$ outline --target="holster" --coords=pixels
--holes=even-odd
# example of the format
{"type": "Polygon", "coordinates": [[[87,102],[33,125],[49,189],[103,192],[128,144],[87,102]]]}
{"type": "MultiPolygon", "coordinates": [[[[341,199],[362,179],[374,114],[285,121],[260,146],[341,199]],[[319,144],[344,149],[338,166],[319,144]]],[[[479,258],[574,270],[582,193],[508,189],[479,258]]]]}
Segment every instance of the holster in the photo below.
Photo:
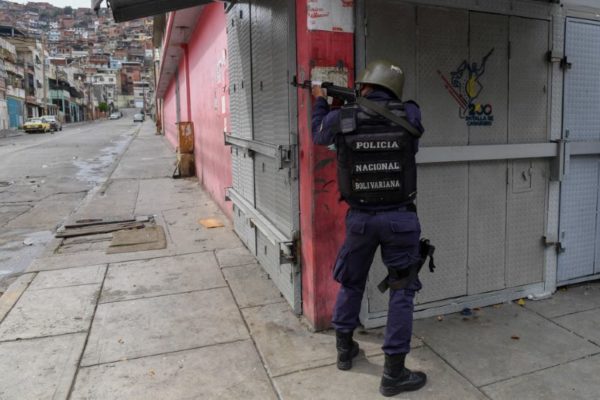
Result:
{"type": "Polygon", "coordinates": [[[383,293],[388,289],[396,290],[406,288],[411,283],[418,278],[418,274],[428,258],[429,258],[429,269],[432,274],[436,268],[433,256],[435,249],[428,239],[422,238],[419,243],[419,260],[405,269],[399,270],[388,268],[388,274],[377,287],[383,293]]]}

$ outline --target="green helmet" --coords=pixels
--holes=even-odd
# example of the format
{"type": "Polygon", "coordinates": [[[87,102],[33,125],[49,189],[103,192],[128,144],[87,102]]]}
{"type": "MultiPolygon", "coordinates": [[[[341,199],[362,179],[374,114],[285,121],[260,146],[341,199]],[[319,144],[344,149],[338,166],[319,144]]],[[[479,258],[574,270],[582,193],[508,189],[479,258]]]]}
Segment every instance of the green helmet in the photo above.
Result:
{"type": "Polygon", "coordinates": [[[404,82],[404,73],[400,66],[394,64],[387,60],[376,60],[369,63],[356,82],[358,84],[370,84],[382,86],[395,94],[399,100],[402,97],[404,82]]]}

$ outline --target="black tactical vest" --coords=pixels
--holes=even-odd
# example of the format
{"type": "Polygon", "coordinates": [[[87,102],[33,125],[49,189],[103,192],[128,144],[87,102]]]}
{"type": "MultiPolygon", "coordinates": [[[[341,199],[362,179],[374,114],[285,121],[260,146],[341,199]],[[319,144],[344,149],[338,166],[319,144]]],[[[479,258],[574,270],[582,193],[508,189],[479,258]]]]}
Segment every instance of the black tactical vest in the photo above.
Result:
{"type": "MultiPolygon", "coordinates": [[[[336,137],[339,190],[343,199],[353,206],[380,206],[402,204],[412,201],[416,198],[417,183],[415,155],[417,146],[415,138],[405,130],[385,118],[354,104],[343,107],[340,111],[340,125],[341,131],[336,137]]],[[[398,101],[389,101],[386,105],[387,109],[400,116],[404,116],[404,105],[398,101]]]]}

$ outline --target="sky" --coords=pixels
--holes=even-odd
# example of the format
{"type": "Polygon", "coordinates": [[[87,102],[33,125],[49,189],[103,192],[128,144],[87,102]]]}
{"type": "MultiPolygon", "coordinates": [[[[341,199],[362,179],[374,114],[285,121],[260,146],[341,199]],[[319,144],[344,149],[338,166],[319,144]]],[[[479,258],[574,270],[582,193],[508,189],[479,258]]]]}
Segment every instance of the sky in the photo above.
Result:
{"type": "MultiPolygon", "coordinates": [[[[61,7],[70,6],[74,8],[83,7],[91,7],[91,0],[38,0],[41,1],[47,2],[57,7],[61,7]]],[[[29,1],[19,0],[9,0],[11,1],[23,4],[27,3],[29,1]]]]}

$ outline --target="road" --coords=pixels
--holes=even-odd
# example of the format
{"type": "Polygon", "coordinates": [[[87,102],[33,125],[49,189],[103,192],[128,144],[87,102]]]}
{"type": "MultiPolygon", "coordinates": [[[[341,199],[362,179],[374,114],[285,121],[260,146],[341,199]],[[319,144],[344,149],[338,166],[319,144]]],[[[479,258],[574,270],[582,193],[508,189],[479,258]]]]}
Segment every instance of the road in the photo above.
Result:
{"type": "Polygon", "coordinates": [[[54,231],[81,205],[83,201],[103,184],[109,176],[117,162],[139,129],[139,124],[133,123],[133,110],[125,110],[124,117],[118,120],[101,120],[88,123],[65,125],[62,130],[53,134],[32,134],[0,139],[0,292],[41,253],[53,237],[54,231]]]}

